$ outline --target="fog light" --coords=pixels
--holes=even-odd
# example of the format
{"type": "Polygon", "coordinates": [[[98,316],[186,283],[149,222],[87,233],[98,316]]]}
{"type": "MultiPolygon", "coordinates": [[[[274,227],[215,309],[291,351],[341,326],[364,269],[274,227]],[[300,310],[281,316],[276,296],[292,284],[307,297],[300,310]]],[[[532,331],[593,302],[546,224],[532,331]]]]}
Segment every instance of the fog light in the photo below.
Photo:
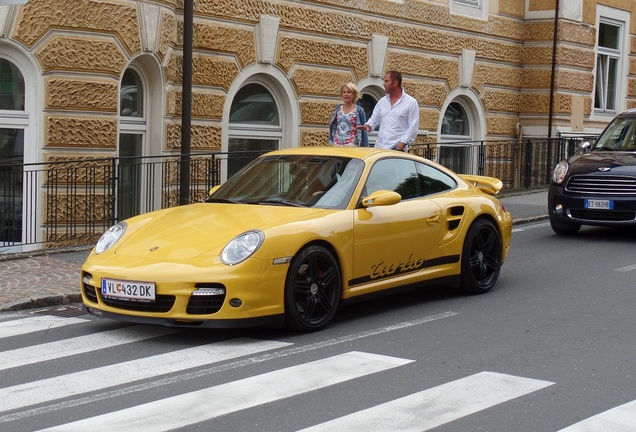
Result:
{"type": "Polygon", "coordinates": [[[555,207],[555,213],[562,215],[564,212],[564,208],[562,204],[557,204],[555,207]]]}
{"type": "Polygon", "coordinates": [[[195,290],[192,294],[192,295],[205,296],[214,296],[225,295],[225,289],[221,288],[200,288],[195,290]]]}
{"type": "Polygon", "coordinates": [[[240,307],[242,304],[242,300],[237,298],[234,298],[230,300],[229,303],[232,307],[240,307]]]}

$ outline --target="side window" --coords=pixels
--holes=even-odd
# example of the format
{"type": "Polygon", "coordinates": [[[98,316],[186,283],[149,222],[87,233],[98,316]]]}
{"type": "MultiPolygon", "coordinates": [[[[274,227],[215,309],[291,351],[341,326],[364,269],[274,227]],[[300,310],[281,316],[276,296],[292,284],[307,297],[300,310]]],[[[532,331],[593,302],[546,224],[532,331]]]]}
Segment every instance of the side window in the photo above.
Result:
{"type": "Polygon", "coordinates": [[[618,88],[620,83],[620,63],[623,55],[622,38],[623,27],[620,23],[600,22],[598,35],[596,75],[594,106],[595,110],[602,112],[615,113],[617,109],[618,88]]]}
{"type": "Polygon", "coordinates": [[[366,196],[378,190],[387,190],[394,191],[400,194],[403,200],[417,197],[421,195],[419,185],[417,172],[413,161],[402,159],[382,159],[375,163],[370,172],[366,185],[366,196]]]}
{"type": "Polygon", "coordinates": [[[456,183],[453,178],[431,166],[421,163],[416,164],[418,173],[419,185],[422,195],[428,195],[442,192],[456,188],[456,183]]]}

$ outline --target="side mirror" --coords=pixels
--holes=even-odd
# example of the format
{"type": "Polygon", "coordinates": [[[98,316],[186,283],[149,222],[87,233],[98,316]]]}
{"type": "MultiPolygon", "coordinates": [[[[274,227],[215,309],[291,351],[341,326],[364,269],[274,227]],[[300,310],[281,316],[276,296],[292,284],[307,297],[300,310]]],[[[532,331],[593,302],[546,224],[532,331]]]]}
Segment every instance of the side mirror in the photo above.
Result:
{"type": "Polygon", "coordinates": [[[216,186],[211,187],[208,193],[208,196],[210,196],[215,192],[217,191],[220,186],[221,185],[216,185],[216,186]]]}
{"type": "Polygon", "coordinates": [[[580,148],[582,153],[589,153],[591,146],[590,142],[589,141],[585,141],[587,142],[582,143],[580,148]]]}
{"type": "Polygon", "coordinates": [[[367,196],[362,199],[362,204],[364,207],[383,206],[391,205],[399,203],[401,200],[401,195],[396,192],[387,190],[378,190],[367,196]]]}

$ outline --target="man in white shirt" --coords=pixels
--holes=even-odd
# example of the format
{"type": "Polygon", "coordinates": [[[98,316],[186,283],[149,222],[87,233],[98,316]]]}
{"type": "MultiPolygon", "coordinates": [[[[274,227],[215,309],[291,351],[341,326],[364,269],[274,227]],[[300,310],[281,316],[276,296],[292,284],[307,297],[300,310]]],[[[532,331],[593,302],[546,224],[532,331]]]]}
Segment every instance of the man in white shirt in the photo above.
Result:
{"type": "Polygon", "coordinates": [[[401,151],[408,151],[408,146],[415,141],[419,127],[419,104],[412,96],[408,95],[402,87],[402,76],[400,72],[394,71],[388,71],[384,77],[384,85],[386,96],[379,100],[374,109],[372,115],[366,123],[358,127],[368,132],[379,129],[375,144],[376,148],[394,149],[401,151]]]}

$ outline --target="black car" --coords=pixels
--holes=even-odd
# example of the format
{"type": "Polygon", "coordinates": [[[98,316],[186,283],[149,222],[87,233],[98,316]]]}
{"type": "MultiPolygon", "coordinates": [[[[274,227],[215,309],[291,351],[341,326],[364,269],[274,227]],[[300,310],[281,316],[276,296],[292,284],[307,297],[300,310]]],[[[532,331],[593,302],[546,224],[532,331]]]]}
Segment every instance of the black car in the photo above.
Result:
{"type": "Polygon", "coordinates": [[[582,225],[611,226],[636,226],[636,109],[631,109],[616,116],[599,137],[593,146],[583,144],[584,153],[559,162],[554,169],[548,195],[548,209],[551,226],[556,234],[576,234],[582,225]]]}

